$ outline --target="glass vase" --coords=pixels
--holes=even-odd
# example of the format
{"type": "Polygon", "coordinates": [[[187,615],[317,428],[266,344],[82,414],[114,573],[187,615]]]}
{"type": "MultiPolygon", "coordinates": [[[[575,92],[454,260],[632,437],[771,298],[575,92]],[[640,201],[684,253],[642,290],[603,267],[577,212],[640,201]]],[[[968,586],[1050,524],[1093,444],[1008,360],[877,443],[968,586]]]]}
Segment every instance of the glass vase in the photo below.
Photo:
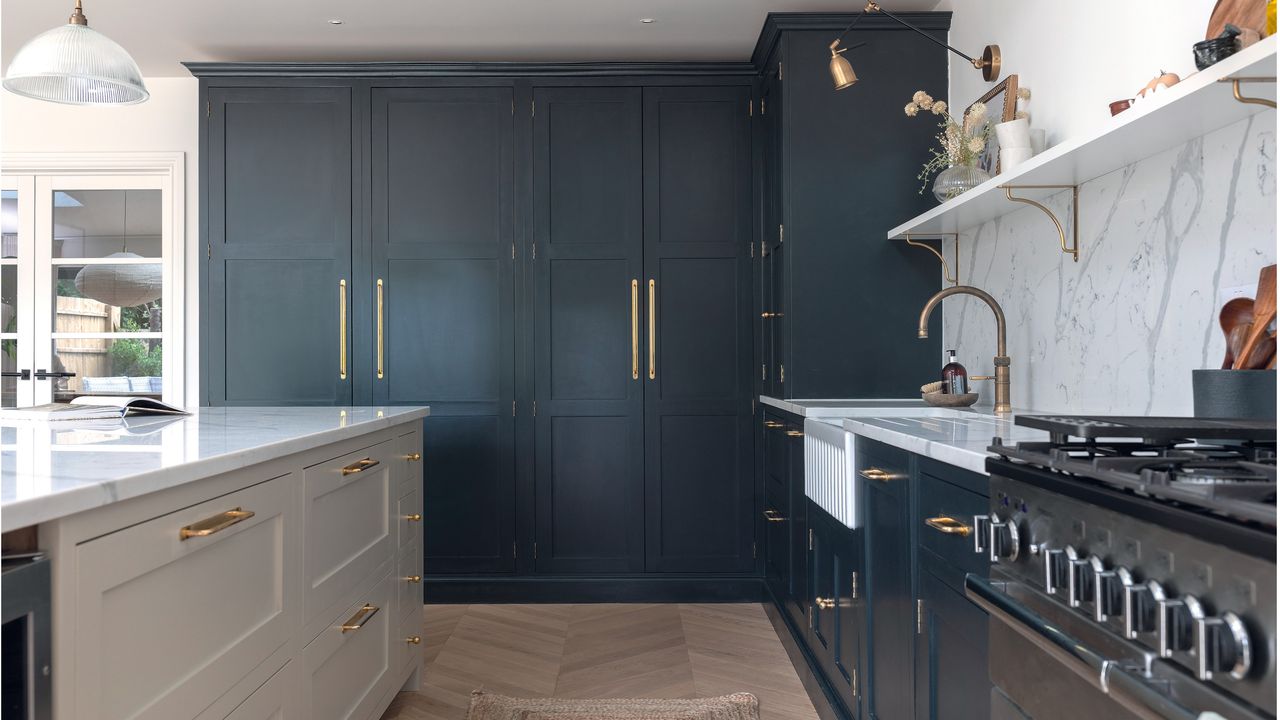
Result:
{"type": "Polygon", "coordinates": [[[969,164],[950,166],[938,174],[933,185],[933,192],[939,202],[945,202],[966,192],[990,179],[990,175],[975,165],[969,164]]]}

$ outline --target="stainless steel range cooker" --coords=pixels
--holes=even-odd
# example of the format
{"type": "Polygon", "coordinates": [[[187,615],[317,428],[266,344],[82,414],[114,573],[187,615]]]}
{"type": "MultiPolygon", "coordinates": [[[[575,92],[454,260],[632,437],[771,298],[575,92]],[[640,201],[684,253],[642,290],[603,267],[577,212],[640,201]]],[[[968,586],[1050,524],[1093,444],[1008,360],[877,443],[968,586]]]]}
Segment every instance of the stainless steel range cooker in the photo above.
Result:
{"type": "Polygon", "coordinates": [[[992,447],[990,514],[975,518],[975,551],[987,554],[992,562],[990,577],[967,576],[966,594],[990,614],[989,660],[993,685],[993,717],[1072,718],[1275,718],[1276,709],[1276,423],[1153,418],[1020,416],[1015,423],[1050,431],[1050,441],[1006,445],[996,438],[992,447]]]}

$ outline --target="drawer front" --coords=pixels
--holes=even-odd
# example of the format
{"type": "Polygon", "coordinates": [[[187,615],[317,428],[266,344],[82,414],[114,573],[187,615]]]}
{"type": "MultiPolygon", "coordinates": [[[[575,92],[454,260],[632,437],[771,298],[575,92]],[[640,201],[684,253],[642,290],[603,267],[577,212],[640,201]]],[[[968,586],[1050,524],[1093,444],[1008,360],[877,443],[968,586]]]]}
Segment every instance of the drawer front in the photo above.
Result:
{"type": "Polygon", "coordinates": [[[423,520],[422,489],[416,486],[400,497],[398,501],[397,524],[397,531],[399,547],[404,548],[411,544],[422,546],[423,520]]]}
{"type": "Polygon", "coordinates": [[[971,572],[986,576],[990,564],[985,554],[974,552],[974,515],[986,515],[989,503],[986,497],[946,481],[928,472],[923,472],[919,474],[917,489],[918,493],[916,531],[920,546],[936,554],[943,563],[955,572],[946,573],[946,578],[956,591],[963,593],[962,583],[965,574],[971,572]]]}
{"type": "Polygon", "coordinates": [[[416,611],[420,616],[423,604],[422,563],[420,545],[415,544],[401,549],[394,575],[395,584],[397,589],[397,608],[398,616],[402,617],[416,611]]]}
{"type": "Polygon", "coordinates": [[[355,604],[347,608],[303,650],[302,659],[305,670],[303,698],[309,720],[346,720],[368,716],[385,691],[391,678],[391,663],[400,657],[400,650],[393,644],[400,625],[391,609],[394,600],[393,575],[388,574],[355,604]]]}
{"type": "Polygon", "coordinates": [[[899,448],[858,436],[855,442],[855,463],[860,479],[873,480],[904,481],[909,478],[911,465],[911,454],[899,448]]]}
{"type": "Polygon", "coordinates": [[[357,587],[369,580],[374,570],[392,557],[395,529],[390,516],[394,441],[387,441],[361,451],[305,469],[306,512],[304,552],[305,556],[304,621],[309,625],[338,611],[333,605],[350,603],[357,587]]]}
{"type": "Polygon", "coordinates": [[[295,662],[289,662],[228,715],[225,720],[294,720],[302,717],[298,709],[297,674],[295,662]]]}
{"type": "Polygon", "coordinates": [[[297,627],[297,600],[293,583],[299,555],[291,498],[292,477],[287,475],[131,527],[79,545],[75,554],[78,579],[74,629],[78,651],[73,659],[77,718],[188,718],[197,715],[282,646],[297,627]],[[201,534],[184,538],[184,530],[201,534]]]}

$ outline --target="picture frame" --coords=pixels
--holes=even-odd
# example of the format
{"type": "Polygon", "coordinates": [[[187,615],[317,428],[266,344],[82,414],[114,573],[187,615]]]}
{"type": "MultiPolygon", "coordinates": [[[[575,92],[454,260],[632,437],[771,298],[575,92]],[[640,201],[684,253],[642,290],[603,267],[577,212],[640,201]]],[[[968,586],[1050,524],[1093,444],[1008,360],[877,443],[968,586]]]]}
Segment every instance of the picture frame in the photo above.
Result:
{"type": "MultiPolygon", "coordinates": [[[[992,126],[1015,119],[1018,88],[1018,75],[1012,74],[1004,78],[966,108],[966,114],[968,108],[978,103],[984,103],[987,108],[987,119],[992,126]]],[[[994,129],[992,129],[987,140],[987,144],[978,161],[978,166],[992,176],[1000,173],[999,148],[994,129]]]]}

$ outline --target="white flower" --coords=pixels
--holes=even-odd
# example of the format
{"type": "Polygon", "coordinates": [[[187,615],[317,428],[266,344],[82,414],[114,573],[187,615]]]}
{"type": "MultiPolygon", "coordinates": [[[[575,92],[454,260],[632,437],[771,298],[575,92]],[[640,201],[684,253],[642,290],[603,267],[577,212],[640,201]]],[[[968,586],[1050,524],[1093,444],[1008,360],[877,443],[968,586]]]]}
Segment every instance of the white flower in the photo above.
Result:
{"type": "Polygon", "coordinates": [[[1021,87],[1017,92],[1017,98],[1024,101],[1029,101],[1031,98],[1031,92],[1029,88],[1025,87],[1021,87]]]}
{"type": "Polygon", "coordinates": [[[932,105],[931,111],[936,115],[941,115],[945,114],[947,109],[947,105],[945,101],[939,100],[932,105]]]}
{"type": "Polygon", "coordinates": [[[925,92],[921,90],[914,93],[912,100],[915,103],[922,106],[931,104],[933,99],[925,92]]]}
{"type": "Polygon", "coordinates": [[[916,103],[912,102],[907,104],[904,109],[905,114],[910,117],[914,117],[918,114],[919,108],[916,103]]]}
{"type": "Polygon", "coordinates": [[[974,153],[981,153],[985,148],[985,139],[981,137],[974,137],[969,139],[968,144],[968,149],[974,153]]]}
{"type": "Polygon", "coordinates": [[[1015,119],[1029,119],[1029,114],[1024,111],[1019,111],[1015,113],[1015,119]]]}
{"type": "Polygon", "coordinates": [[[985,116],[987,109],[985,103],[977,102],[970,106],[966,111],[966,116],[972,115],[981,116],[985,116]]]}

